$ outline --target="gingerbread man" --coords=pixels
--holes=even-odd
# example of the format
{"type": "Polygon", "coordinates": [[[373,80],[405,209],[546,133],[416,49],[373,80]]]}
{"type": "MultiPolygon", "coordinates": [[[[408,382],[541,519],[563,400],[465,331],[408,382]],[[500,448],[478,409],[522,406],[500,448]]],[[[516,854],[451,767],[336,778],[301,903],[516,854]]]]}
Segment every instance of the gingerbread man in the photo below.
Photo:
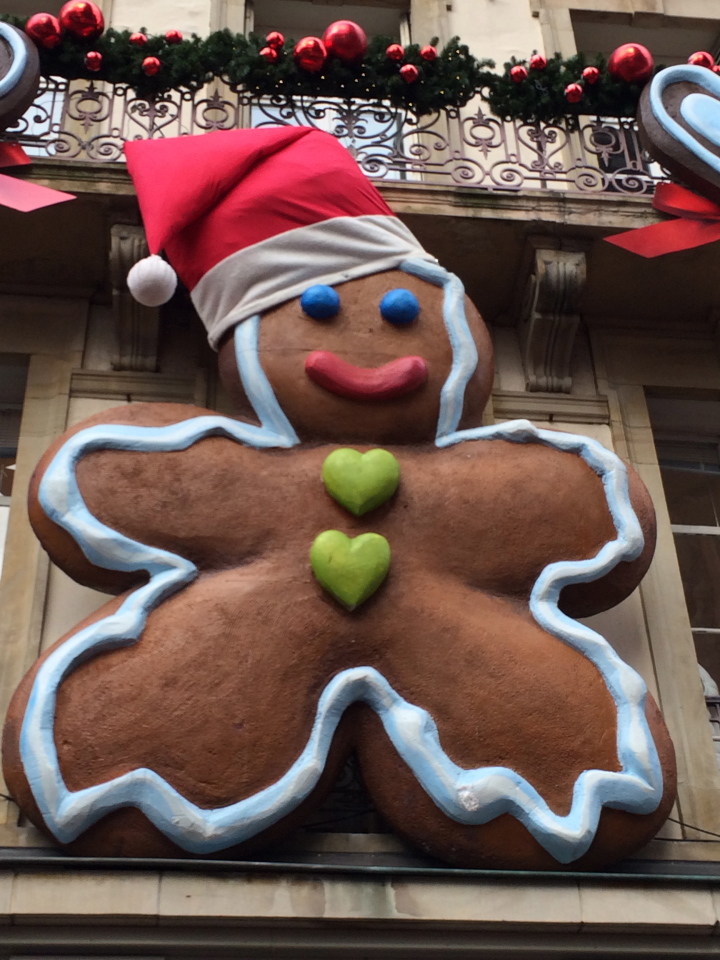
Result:
{"type": "Polygon", "coordinates": [[[127,150],[153,255],[128,280],[138,297],[154,303],[170,294],[175,281],[161,248],[187,284],[219,355],[220,373],[238,408],[238,420],[178,404],[130,404],[91,418],[61,437],[38,466],[29,502],[32,524],[51,557],[77,581],[118,594],[39,659],[16,693],[5,730],[4,767],[10,790],[28,817],[76,854],[241,856],[295,828],[330,789],[350,752],[356,752],[369,795],[395,829],[428,852],[457,865],[525,868],[593,867],[617,860],[652,837],[674,800],[674,757],[667,730],[641,679],[596,632],[572,618],[605,610],[630,594],[647,569],[654,547],[654,513],[643,484],[616,456],[589,438],[537,429],[525,420],[479,427],[492,382],[492,352],[487,330],[459,283],[417,244],[335,139],[316,131],[293,127],[133,145],[127,150]],[[199,170],[201,187],[188,183],[187,169],[199,170]]]}

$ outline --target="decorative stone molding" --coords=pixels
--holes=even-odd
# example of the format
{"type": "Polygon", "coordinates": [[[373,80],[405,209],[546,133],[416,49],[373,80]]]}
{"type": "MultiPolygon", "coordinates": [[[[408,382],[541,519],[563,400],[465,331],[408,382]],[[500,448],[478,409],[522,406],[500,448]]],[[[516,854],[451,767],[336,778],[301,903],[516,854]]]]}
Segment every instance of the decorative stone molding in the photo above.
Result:
{"type": "Polygon", "coordinates": [[[129,270],[137,261],[148,255],[144,232],[141,226],[116,224],[111,227],[110,272],[113,308],[117,339],[117,355],[112,366],[118,371],[154,372],[158,362],[159,314],[158,308],[148,308],[139,304],[128,291],[126,279],[129,270]]]}
{"type": "Polygon", "coordinates": [[[196,402],[195,394],[196,380],[137,371],[94,371],[82,369],[73,371],[70,392],[72,398],[85,397],[113,400],[120,402],[167,402],[190,403],[196,402]]]}
{"type": "Polygon", "coordinates": [[[606,424],[610,422],[610,416],[607,398],[602,396],[588,397],[575,395],[569,396],[554,394],[507,392],[495,392],[493,396],[494,412],[497,421],[525,418],[535,421],[598,424],[606,424]]]}
{"type": "Polygon", "coordinates": [[[532,271],[527,283],[525,298],[520,314],[518,326],[527,390],[561,393],[569,393],[572,386],[570,363],[576,334],[580,320],[580,300],[586,280],[586,258],[584,252],[576,250],[554,249],[539,245],[536,238],[532,271]]]}

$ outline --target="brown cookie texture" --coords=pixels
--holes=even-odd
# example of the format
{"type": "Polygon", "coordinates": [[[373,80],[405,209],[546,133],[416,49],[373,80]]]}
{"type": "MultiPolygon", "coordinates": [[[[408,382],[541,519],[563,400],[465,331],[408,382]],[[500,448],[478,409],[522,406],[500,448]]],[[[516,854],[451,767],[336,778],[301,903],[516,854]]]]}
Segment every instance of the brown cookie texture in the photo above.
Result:
{"type": "MultiPolygon", "coordinates": [[[[76,465],[78,487],[90,513],[113,531],[192,561],[197,576],[149,612],[140,640],[78,663],[58,687],[54,735],[62,774],[69,790],[78,791],[142,767],[155,771],[186,798],[206,810],[233,804],[279,781],[308,743],[322,691],[343,671],[364,666],[379,671],[400,697],[430,714],[447,756],[461,767],[508,766],[533,785],[558,815],[570,811],[574,784],[584,769],[618,770],[616,708],[602,677],[590,660],[540,627],[529,611],[529,597],[538,576],[550,562],[592,559],[616,534],[601,480],[580,457],[539,444],[489,440],[465,442],[439,451],[434,445],[441,391],[454,361],[443,319],[443,290],[395,269],[336,286],[342,308],[332,320],[316,321],[294,299],[263,315],[259,346],[262,369],[302,443],[293,449],[257,450],[221,436],[207,436],[181,452],[95,450],[76,465]],[[351,614],[322,589],[309,564],[309,549],[320,532],[379,533],[391,546],[390,573],[370,598],[351,614]],[[322,483],[322,464],[339,443],[363,452],[380,443],[398,459],[401,485],[387,503],[357,518],[328,495],[322,483]],[[359,402],[320,387],[305,372],[305,358],[314,350],[329,351],[345,363],[371,370],[404,357],[422,357],[429,371],[426,383],[396,400],[359,402]],[[411,290],[421,303],[417,320],[403,328],[385,322],[378,309],[383,295],[399,286],[411,290]]],[[[350,753],[356,751],[372,799],[397,830],[437,857],[466,866],[559,867],[516,818],[505,814],[482,826],[466,827],[448,818],[435,806],[392,745],[377,714],[355,703],[339,718],[324,769],[305,801],[257,836],[216,855],[243,856],[295,829],[326,795],[350,753]]],[[[132,404],[101,413],[68,432],[44,455],[31,484],[29,514],[35,531],[54,562],[80,583],[121,595],[145,581],[146,573],[119,573],[91,564],[73,539],[41,511],[38,495],[43,474],[62,444],[76,431],[104,423],[161,426],[214,412],[175,404],[132,404]]],[[[588,868],[612,862],[646,840],[666,816],[674,795],[673,749],[656,708],[648,700],[648,714],[665,775],[665,795],[657,812],[644,818],[604,809],[595,843],[577,865],[588,868]]],[[[593,582],[564,589],[561,607],[572,616],[589,616],[617,603],[634,589],[648,566],[654,547],[654,514],[647,490],[630,470],[630,494],[646,538],[642,554],[593,582]]],[[[187,857],[138,809],[124,808],[105,816],[68,846],[77,855],[187,857]]],[[[19,752],[19,734],[34,676],[46,652],[16,691],[4,733],[3,761],[8,787],[32,822],[46,830],[26,778],[19,752]]],[[[466,300],[467,319],[478,349],[478,368],[468,383],[461,428],[478,425],[493,381],[490,339],[475,308],[466,300]]],[[[230,337],[219,350],[220,373],[242,416],[256,422],[239,378],[234,343],[230,337]]],[[[118,608],[123,596],[110,601],[60,642],[118,608]]]]}
{"type": "MultiPolygon", "coordinates": [[[[367,708],[364,712],[364,727],[357,747],[367,786],[381,812],[397,832],[426,853],[460,867],[496,869],[547,870],[597,870],[615,864],[649,842],[658,831],[671,812],[676,790],[676,767],[674,750],[658,708],[649,695],[646,712],[651,732],[657,747],[664,780],[664,792],[658,808],[651,814],[640,815],[605,807],[602,812],[596,835],[588,852],[567,864],[560,863],[540,845],[519,820],[509,814],[503,814],[484,825],[474,826],[463,825],[445,815],[433,802],[392,747],[376,715],[367,708]]],[[[518,732],[525,732],[521,721],[518,732]]]]}
{"type": "MultiPolygon", "coordinates": [[[[4,24],[5,28],[14,32],[26,50],[27,56],[27,63],[21,75],[10,91],[0,98],[0,130],[4,130],[13,125],[33,103],[39,86],[40,74],[39,54],[35,45],[23,32],[8,24],[4,24]]],[[[13,59],[10,44],[0,35],[0,81],[4,78],[12,67],[13,59]]]]}
{"type": "MultiPolygon", "coordinates": [[[[663,128],[654,115],[650,101],[650,83],[642,91],[638,109],[637,120],[642,145],[652,158],[659,162],[677,179],[716,202],[720,204],[720,174],[663,128]]],[[[670,84],[662,93],[662,103],[669,116],[691,135],[695,141],[716,156],[720,157],[717,144],[705,137],[685,120],[680,113],[681,102],[690,94],[697,93],[717,99],[707,88],[692,82],[684,81],[670,84]]]]}
{"type": "MultiPolygon", "coordinates": [[[[318,321],[303,313],[299,297],[265,313],[260,328],[260,349],[263,367],[282,409],[288,413],[294,428],[302,441],[397,443],[410,444],[434,439],[437,427],[440,391],[452,366],[452,352],[443,319],[443,289],[398,270],[390,270],[335,286],[342,305],[336,318],[318,321]],[[317,349],[327,350],[357,366],[375,368],[404,356],[419,355],[429,364],[428,382],[410,395],[393,400],[360,405],[355,401],[331,394],[310,380],[304,370],[305,356],[317,349]],[[417,296],[421,311],[415,322],[401,328],[382,319],[379,306],[384,294],[396,288],[406,288],[417,296]]],[[[466,390],[462,427],[479,425],[493,383],[493,356],[491,340],[473,303],[465,298],[466,317],[478,349],[478,366],[466,390]]],[[[234,342],[231,336],[221,347],[219,354],[220,376],[239,410],[250,417],[251,412],[237,373],[234,342]]]]}
{"type": "MultiPolygon", "coordinates": [[[[615,533],[600,479],[579,457],[540,445],[478,440],[439,451],[429,444],[389,446],[401,465],[401,486],[391,501],[360,519],[350,515],[323,490],[321,468],[333,445],[260,452],[221,437],[207,437],[183,452],[151,453],[104,450],[89,454],[77,465],[78,484],[89,509],[100,521],[126,535],[185,556],[198,566],[198,577],[151,612],[140,642],[86,660],[67,676],[58,691],[55,737],[63,777],[74,791],[144,766],[156,771],[188,799],[206,809],[238,801],[277,781],[299,756],[308,739],[319,697],[333,677],[350,667],[375,667],[403,698],[431,713],[448,756],[461,766],[505,765],[525,776],[558,812],[568,812],[575,780],[585,768],[617,769],[615,706],[591,661],[540,628],[529,613],[528,596],[539,573],[550,561],[592,558],[615,533]],[[320,531],[336,528],[352,536],[371,531],[385,536],[393,548],[390,573],[378,593],[351,615],[321,589],[308,564],[308,548],[320,531]]],[[[324,797],[351,749],[357,749],[371,796],[397,829],[434,854],[457,864],[537,867],[553,861],[513,817],[501,817],[482,827],[462,827],[440,813],[399,758],[374,713],[356,707],[340,723],[322,779],[302,806],[236,852],[244,853],[289,831],[324,797]]],[[[77,853],[123,856],[184,856],[138,811],[120,810],[92,827],[70,847],[77,853]]],[[[10,790],[30,819],[43,826],[19,761],[18,736],[31,683],[29,674],[14,698],[5,732],[4,766],[10,790]]],[[[667,813],[643,819],[605,810],[596,862],[608,863],[645,839],[667,813]]],[[[57,563],[90,581],[98,575],[65,534],[34,509],[33,526],[57,563]]],[[[177,405],[151,404],[115,408],[80,426],[106,421],[159,425],[210,412],[177,405]]],[[[590,613],[635,588],[647,558],[626,564],[619,582],[611,573],[581,600],[590,613]]],[[[672,803],[671,744],[657,718],[653,729],[665,764],[666,793],[672,803]]],[[[645,527],[653,529],[643,487],[633,480],[633,495],[645,527]]],[[[120,600],[111,600],[91,621],[115,609],[120,600]]]]}

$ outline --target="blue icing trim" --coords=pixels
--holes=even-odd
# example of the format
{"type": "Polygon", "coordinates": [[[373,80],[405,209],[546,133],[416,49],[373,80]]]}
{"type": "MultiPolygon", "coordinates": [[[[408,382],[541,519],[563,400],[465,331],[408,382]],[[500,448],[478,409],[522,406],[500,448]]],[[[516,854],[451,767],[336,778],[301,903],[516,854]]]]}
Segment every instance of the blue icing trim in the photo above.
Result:
{"type": "Polygon", "coordinates": [[[453,353],[451,370],[441,392],[437,431],[436,435],[439,440],[456,430],[462,415],[465,389],[477,366],[478,356],[477,349],[466,319],[464,307],[465,290],[458,277],[450,273],[438,264],[418,259],[403,261],[399,269],[444,289],[443,317],[453,353]]]}
{"type": "Polygon", "coordinates": [[[23,73],[27,67],[28,55],[23,39],[15,29],[7,24],[0,22],[0,38],[8,43],[11,49],[12,61],[9,70],[0,81],[0,97],[4,97],[12,91],[21,78],[23,73]]]}
{"type": "MultiPolygon", "coordinates": [[[[667,68],[655,75],[650,87],[650,102],[652,113],[665,132],[679,142],[716,172],[720,174],[720,157],[701,143],[667,113],[662,100],[662,94],[671,84],[681,82],[691,82],[703,87],[716,97],[720,98],[720,78],[706,68],[692,65],[680,65],[667,68]]],[[[680,112],[683,118],[699,133],[715,143],[713,135],[717,136],[717,121],[707,128],[703,126],[708,116],[707,111],[699,105],[699,101],[709,99],[700,94],[693,94],[681,101],[680,112]]]]}
{"type": "MultiPolygon", "coordinates": [[[[234,336],[236,363],[247,397],[256,413],[267,436],[279,441],[276,445],[283,446],[291,446],[299,443],[299,439],[279,404],[270,384],[261,366],[259,358],[259,334],[260,316],[256,315],[236,326],[234,336]]],[[[244,441],[256,446],[266,444],[244,441]]]]}
{"type": "Polygon", "coordinates": [[[412,323],[418,316],[420,309],[420,305],[416,296],[409,290],[398,288],[390,291],[383,296],[380,303],[381,316],[387,321],[395,325],[402,326],[412,323]]]}
{"type": "Polygon", "coordinates": [[[335,317],[339,311],[341,303],[339,295],[331,286],[319,284],[312,286],[305,290],[300,299],[300,304],[304,313],[315,320],[326,320],[335,317]]]}
{"type": "Polygon", "coordinates": [[[473,343],[469,358],[462,356],[469,332],[462,307],[462,284],[441,268],[410,260],[402,268],[445,289],[444,315],[455,358],[441,397],[437,447],[493,439],[540,443],[581,456],[601,478],[617,535],[591,560],[552,563],[543,570],[533,588],[529,608],[540,626],[595,663],[616,703],[619,771],[586,770],[576,780],[570,813],[557,816],[528,781],[507,767],[490,767],[466,770],[454,764],[443,751],[434,719],[423,709],[404,700],[375,668],[359,667],[340,672],[321,694],[311,735],[300,757],[277,783],[237,803],[212,810],[196,807],[153,771],[141,767],[108,782],[76,792],[68,791],[60,772],[53,731],[57,687],[76,665],[101,651],[136,643],[153,608],[198,574],[194,564],[177,555],[139,543],[104,526],[89,513],[77,486],[74,469],[82,456],[95,449],[159,451],[184,449],[205,436],[221,435],[258,448],[290,447],[298,442],[258,363],[258,318],[236,328],[236,352],[245,387],[262,423],[259,428],[211,415],[160,428],[102,425],[72,436],[53,459],[40,485],[40,502],[48,516],[69,532],[92,562],[115,570],[149,570],[151,580],[128,596],[117,612],[77,633],[48,657],[36,675],[22,726],[20,746],[25,771],[44,820],[60,841],[70,842],[107,813],[127,805],[136,806],[179,846],[195,853],[209,853],[246,840],[283,818],[308,796],[321,774],[333,735],[345,707],[362,700],[375,710],[393,744],[437,806],[458,823],[482,824],[505,812],[515,815],[546,850],[566,864],[583,855],[593,841],[603,804],[642,814],[656,810],[662,795],[662,773],[644,713],[646,688],[642,680],[598,634],[561,613],[557,605],[561,589],[568,584],[595,580],[609,572],[619,561],[637,558],[643,547],[642,532],[630,502],[625,466],[614,454],[589,438],[540,430],[523,420],[456,433],[466,385],[478,359],[473,343]]]}

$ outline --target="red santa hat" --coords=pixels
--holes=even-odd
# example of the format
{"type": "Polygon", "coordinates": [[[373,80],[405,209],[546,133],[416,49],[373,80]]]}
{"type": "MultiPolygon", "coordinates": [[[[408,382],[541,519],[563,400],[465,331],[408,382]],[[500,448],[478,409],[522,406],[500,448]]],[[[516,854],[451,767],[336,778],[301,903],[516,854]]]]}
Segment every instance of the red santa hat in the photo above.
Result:
{"type": "Polygon", "coordinates": [[[148,306],[157,306],[171,298],[178,275],[189,289],[212,346],[216,348],[223,334],[241,321],[300,295],[311,284],[331,285],[398,266],[404,260],[417,257],[434,261],[391,210],[348,152],[333,136],[307,127],[276,127],[216,132],[197,136],[125,143],[128,168],[136,188],[151,256],[132,267],[127,279],[134,298],[148,306]],[[158,255],[164,250],[170,265],[158,255]]]}

